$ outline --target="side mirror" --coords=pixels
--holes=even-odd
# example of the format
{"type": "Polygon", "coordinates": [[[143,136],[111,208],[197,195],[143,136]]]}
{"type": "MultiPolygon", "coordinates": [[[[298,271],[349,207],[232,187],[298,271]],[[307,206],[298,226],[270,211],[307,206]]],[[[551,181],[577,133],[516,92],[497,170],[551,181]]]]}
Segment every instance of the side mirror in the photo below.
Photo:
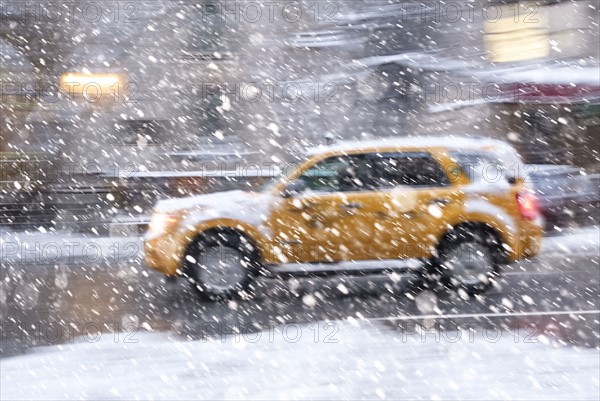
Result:
{"type": "Polygon", "coordinates": [[[287,185],[284,189],[281,194],[283,198],[289,198],[297,195],[302,193],[306,190],[306,186],[305,182],[301,179],[299,179],[287,185]]]}

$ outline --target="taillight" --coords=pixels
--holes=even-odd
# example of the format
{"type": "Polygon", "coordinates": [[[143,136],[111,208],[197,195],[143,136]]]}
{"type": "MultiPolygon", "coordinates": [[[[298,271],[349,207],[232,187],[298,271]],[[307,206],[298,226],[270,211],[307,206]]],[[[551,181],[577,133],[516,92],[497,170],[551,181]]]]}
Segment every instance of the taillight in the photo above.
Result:
{"type": "Polygon", "coordinates": [[[528,220],[532,220],[536,219],[539,215],[539,209],[538,202],[536,197],[533,193],[529,192],[519,192],[516,196],[518,206],[520,214],[522,218],[528,220]]]}

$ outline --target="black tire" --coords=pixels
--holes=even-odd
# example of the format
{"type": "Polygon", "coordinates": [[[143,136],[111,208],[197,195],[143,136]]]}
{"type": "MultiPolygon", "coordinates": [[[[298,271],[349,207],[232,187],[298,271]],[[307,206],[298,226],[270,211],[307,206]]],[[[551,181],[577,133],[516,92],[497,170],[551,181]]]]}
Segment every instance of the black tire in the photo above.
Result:
{"type": "Polygon", "coordinates": [[[471,296],[483,293],[493,286],[499,277],[500,266],[503,260],[500,242],[495,235],[480,229],[459,226],[447,235],[438,248],[438,255],[432,263],[434,274],[441,284],[451,289],[464,291],[471,296]]]}
{"type": "Polygon", "coordinates": [[[185,258],[185,273],[193,287],[203,299],[214,301],[227,300],[239,295],[246,293],[259,268],[257,261],[256,251],[253,245],[244,237],[234,233],[212,232],[201,236],[190,246],[185,258]]]}

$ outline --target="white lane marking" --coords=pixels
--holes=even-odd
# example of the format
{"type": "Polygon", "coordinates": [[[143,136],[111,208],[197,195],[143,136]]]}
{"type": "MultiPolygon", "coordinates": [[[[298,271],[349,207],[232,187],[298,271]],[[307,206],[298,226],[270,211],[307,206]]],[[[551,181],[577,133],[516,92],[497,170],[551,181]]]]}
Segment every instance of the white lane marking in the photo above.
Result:
{"type": "Polygon", "coordinates": [[[582,315],[593,314],[600,315],[600,310],[574,310],[570,311],[538,311],[524,312],[502,313],[491,313],[487,314],[483,313],[446,314],[439,314],[403,316],[380,317],[360,319],[360,320],[373,321],[385,321],[383,320],[397,321],[421,319],[450,318],[462,318],[485,317],[512,317],[539,316],[562,315],[582,315]]]}
{"type": "Polygon", "coordinates": [[[523,275],[527,276],[544,275],[559,275],[579,273],[597,273],[595,272],[591,272],[588,270],[563,270],[565,271],[543,272],[530,272],[532,271],[526,272],[510,272],[502,273],[501,276],[516,276],[523,275]]]}

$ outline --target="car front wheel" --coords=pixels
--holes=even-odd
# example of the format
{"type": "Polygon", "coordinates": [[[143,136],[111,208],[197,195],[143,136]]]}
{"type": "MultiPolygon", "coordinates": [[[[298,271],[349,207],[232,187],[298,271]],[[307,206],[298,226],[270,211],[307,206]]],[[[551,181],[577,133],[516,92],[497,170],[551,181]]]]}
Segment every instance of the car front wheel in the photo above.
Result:
{"type": "Polygon", "coordinates": [[[192,285],[199,293],[202,298],[213,300],[222,300],[229,299],[246,291],[253,278],[256,267],[254,249],[244,237],[230,234],[211,234],[201,238],[192,245],[186,257],[186,271],[192,285]]]}

